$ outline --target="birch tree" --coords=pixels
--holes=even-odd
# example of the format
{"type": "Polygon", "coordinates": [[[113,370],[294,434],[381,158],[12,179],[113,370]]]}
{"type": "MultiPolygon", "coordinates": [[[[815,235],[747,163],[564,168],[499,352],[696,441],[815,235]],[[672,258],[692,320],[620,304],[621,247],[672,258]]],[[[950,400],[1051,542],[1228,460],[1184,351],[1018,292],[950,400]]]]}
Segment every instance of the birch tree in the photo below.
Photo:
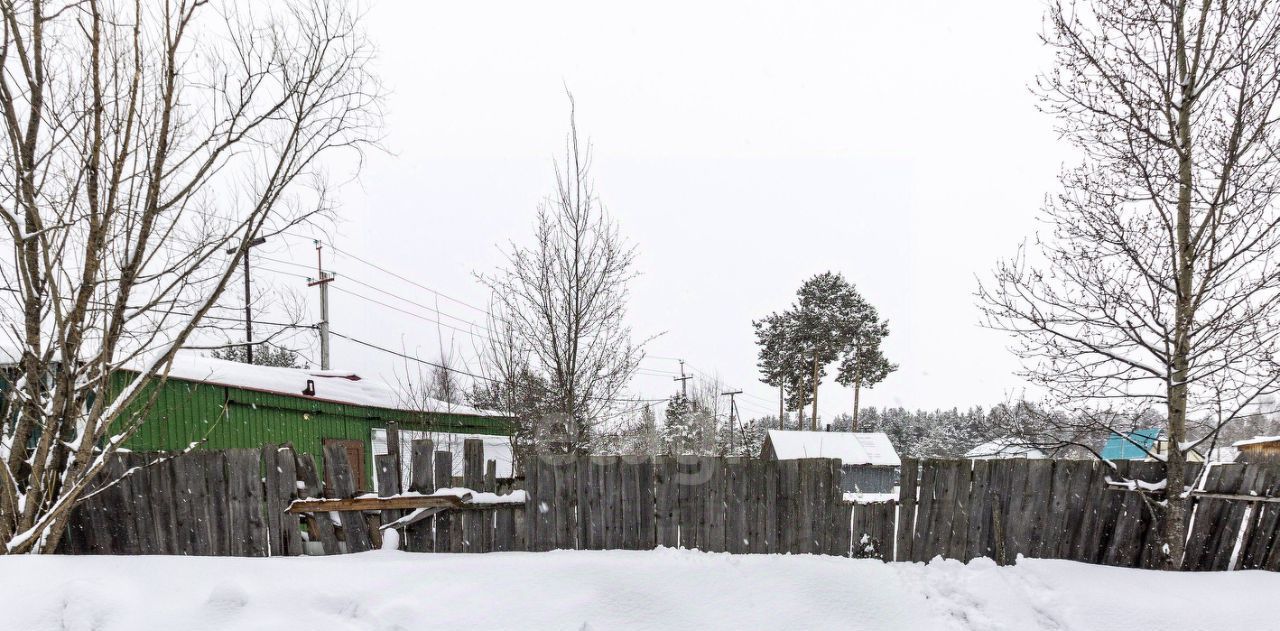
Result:
{"type": "Polygon", "coordinates": [[[299,1],[266,5],[220,4],[200,0],[134,1],[85,0],[60,2],[30,0],[0,2],[0,128],[0,217],[8,242],[0,257],[0,280],[12,292],[0,292],[0,314],[11,367],[5,374],[13,413],[0,420],[0,553],[48,552],[57,548],[71,510],[98,479],[108,458],[139,428],[177,351],[192,340],[230,281],[250,241],[307,220],[328,206],[320,162],[333,151],[366,147],[378,120],[378,86],[367,69],[369,49],[348,9],[341,3],[299,1]]]}
{"type": "Polygon", "coordinates": [[[1280,8],[1271,0],[1245,0],[1226,2],[1094,0],[1049,3],[1044,41],[1055,53],[1055,63],[1035,83],[1044,110],[1057,118],[1060,133],[1079,153],[1080,161],[1060,174],[1061,189],[1048,199],[1042,212],[1048,232],[997,268],[993,279],[979,289],[991,326],[1013,332],[1029,378],[1044,387],[1071,418],[1136,419],[1148,409],[1159,411],[1170,446],[1167,458],[1167,506],[1161,515],[1166,567],[1177,567],[1183,554],[1187,521],[1185,464],[1189,422],[1223,413],[1200,440],[1206,440],[1277,383],[1277,302],[1280,298],[1280,268],[1277,264],[1280,176],[1276,99],[1280,96],[1280,8]]]}

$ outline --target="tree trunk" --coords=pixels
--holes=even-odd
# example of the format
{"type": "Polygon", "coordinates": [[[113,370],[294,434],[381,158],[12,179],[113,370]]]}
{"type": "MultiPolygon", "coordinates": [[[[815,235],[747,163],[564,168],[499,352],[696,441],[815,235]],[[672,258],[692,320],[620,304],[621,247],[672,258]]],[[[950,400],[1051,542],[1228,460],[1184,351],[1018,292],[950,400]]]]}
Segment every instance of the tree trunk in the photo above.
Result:
{"type": "Polygon", "coordinates": [[[779,425],[778,429],[781,430],[785,429],[785,418],[784,395],[784,388],[779,385],[779,408],[778,421],[779,425]]]}
{"type": "Polygon", "coordinates": [[[1191,111],[1196,80],[1188,75],[1187,43],[1184,32],[1185,1],[1177,7],[1175,30],[1178,39],[1177,70],[1182,90],[1177,122],[1178,150],[1178,177],[1179,183],[1176,225],[1176,246],[1177,283],[1172,371],[1168,388],[1168,402],[1166,480],[1167,511],[1162,530],[1166,569],[1178,569],[1181,565],[1186,539],[1186,502],[1183,496],[1185,481],[1185,458],[1180,445],[1184,442],[1188,395],[1186,382],[1189,374],[1190,333],[1194,319],[1192,290],[1195,255],[1191,234],[1191,204],[1193,191],[1191,111]]]}
{"type": "Polygon", "coordinates": [[[855,432],[859,431],[859,414],[860,380],[855,380],[854,385],[854,401],[851,430],[855,432]]]}
{"type": "Polygon", "coordinates": [[[813,395],[811,421],[811,427],[815,432],[818,428],[817,426],[818,410],[818,396],[819,382],[818,378],[819,372],[818,356],[816,351],[813,360],[813,395]]]}

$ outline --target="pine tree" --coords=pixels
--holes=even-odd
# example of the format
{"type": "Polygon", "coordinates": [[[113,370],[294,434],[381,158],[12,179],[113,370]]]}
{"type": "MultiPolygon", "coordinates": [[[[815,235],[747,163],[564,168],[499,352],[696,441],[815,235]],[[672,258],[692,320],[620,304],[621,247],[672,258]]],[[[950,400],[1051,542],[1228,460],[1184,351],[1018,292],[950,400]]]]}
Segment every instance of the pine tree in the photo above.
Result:
{"type": "Polygon", "coordinates": [[[860,383],[865,386],[874,377],[884,378],[871,368],[876,364],[873,355],[878,353],[879,342],[887,333],[887,325],[879,322],[876,312],[859,294],[854,286],[838,273],[825,272],[807,279],[798,290],[796,302],[781,314],[775,313],[753,322],[759,347],[758,363],[764,383],[784,388],[789,409],[799,410],[803,420],[803,407],[811,405],[810,427],[816,430],[818,389],[829,365],[841,357],[852,355],[849,368],[855,373],[862,373],[861,366],[867,369],[860,383]],[[864,347],[874,351],[871,355],[850,350],[864,347]]]}
{"type": "Polygon", "coordinates": [[[852,431],[859,431],[859,408],[860,390],[864,387],[869,389],[881,382],[898,367],[886,359],[881,348],[881,343],[888,334],[888,321],[879,321],[876,310],[871,305],[867,305],[862,315],[863,319],[852,340],[845,349],[839,365],[836,381],[841,385],[854,387],[854,403],[851,423],[852,431]]]}
{"type": "Polygon", "coordinates": [[[760,454],[768,429],[777,426],[777,418],[770,416],[760,418],[750,419],[736,419],[736,426],[730,426],[726,417],[725,423],[717,434],[717,442],[716,455],[750,457],[756,457],[760,454]]]}
{"type": "Polygon", "coordinates": [[[666,418],[660,433],[663,451],[670,455],[715,455],[719,454],[717,442],[718,430],[718,420],[714,410],[700,403],[698,399],[677,393],[669,400],[665,414],[666,418]]]}

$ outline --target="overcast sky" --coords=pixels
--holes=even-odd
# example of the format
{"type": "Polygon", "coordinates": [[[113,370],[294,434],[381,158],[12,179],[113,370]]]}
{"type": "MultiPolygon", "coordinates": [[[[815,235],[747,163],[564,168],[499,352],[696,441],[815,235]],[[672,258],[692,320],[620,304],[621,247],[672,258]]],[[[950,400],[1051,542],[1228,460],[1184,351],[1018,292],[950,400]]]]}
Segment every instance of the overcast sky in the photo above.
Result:
{"type": "MultiPolygon", "coordinates": [[[[370,5],[365,25],[378,49],[376,68],[388,92],[384,154],[370,154],[358,181],[342,189],[341,221],[329,237],[337,247],[411,280],[413,285],[343,255],[331,259],[338,287],[385,302],[414,316],[334,291],[332,329],[434,360],[439,353],[436,300],[447,324],[483,323],[483,313],[423,290],[423,285],[480,308],[489,300],[472,275],[499,264],[504,243],[528,239],[537,202],[553,190],[553,159],[562,153],[569,115],[565,85],[577,99],[579,129],[593,141],[597,191],[624,233],[640,250],[628,319],[638,339],[656,335],[633,390],[646,398],[669,395],[677,357],[748,392],[741,405],[748,416],[776,411],[776,392],[758,382],[751,320],[787,306],[804,278],[830,269],[845,274],[891,323],[885,353],[902,368],[862,397],[865,405],[930,408],[996,404],[1022,388],[1006,336],[980,328],[974,296],[977,280],[1036,231],[1036,213],[1067,153],[1027,87],[1050,58],[1038,41],[1042,10],[1037,2],[728,2],[631,4],[408,2],[381,0],[370,5]]],[[[333,365],[393,377],[401,361],[336,339],[333,365]]],[[[271,258],[311,265],[315,255],[305,241],[293,238],[260,250],[271,258]]],[[[819,394],[825,418],[851,408],[852,392],[832,383],[819,394]]],[[[270,270],[304,272],[281,263],[262,261],[264,283],[298,288],[303,281],[270,270]]],[[[474,361],[470,336],[443,328],[459,359],[474,361]]]]}

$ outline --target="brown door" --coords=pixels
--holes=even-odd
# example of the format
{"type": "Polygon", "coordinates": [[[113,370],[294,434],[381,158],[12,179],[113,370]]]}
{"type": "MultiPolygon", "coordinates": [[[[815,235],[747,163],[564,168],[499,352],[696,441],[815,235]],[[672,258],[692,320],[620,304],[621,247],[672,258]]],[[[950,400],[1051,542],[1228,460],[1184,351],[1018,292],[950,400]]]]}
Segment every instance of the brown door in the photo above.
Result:
{"type": "MultiPolygon", "coordinates": [[[[340,439],[324,439],[324,445],[341,445],[345,451],[350,469],[352,471],[356,486],[358,490],[365,490],[370,487],[366,474],[364,447],[364,443],[358,440],[340,439]]],[[[326,487],[330,489],[334,486],[326,468],[326,487]]]]}

